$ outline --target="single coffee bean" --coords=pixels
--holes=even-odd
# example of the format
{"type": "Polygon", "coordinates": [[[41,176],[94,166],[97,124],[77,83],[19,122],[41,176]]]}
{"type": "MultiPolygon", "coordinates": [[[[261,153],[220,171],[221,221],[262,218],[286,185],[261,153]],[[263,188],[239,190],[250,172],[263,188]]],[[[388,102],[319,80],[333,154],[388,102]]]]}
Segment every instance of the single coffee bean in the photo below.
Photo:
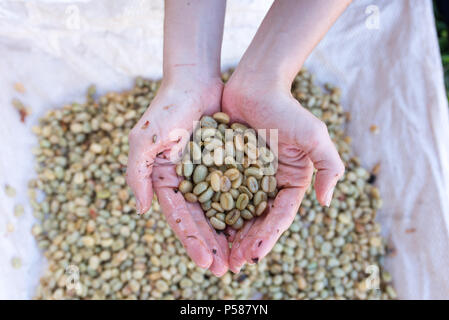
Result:
{"type": "Polygon", "coordinates": [[[256,178],[257,179],[259,179],[263,177],[263,173],[261,169],[253,166],[252,166],[244,170],[244,175],[248,176],[252,176],[256,178]]]}
{"type": "Polygon", "coordinates": [[[235,150],[242,153],[244,152],[244,140],[243,135],[240,134],[236,134],[234,137],[234,142],[235,150]]]}
{"type": "Polygon", "coordinates": [[[226,170],[224,173],[224,175],[228,177],[231,181],[233,181],[239,178],[240,174],[240,173],[237,168],[233,168],[226,170]]]}
{"type": "Polygon", "coordinates": [[[231,123],[231,128],[235,131],[239,131],[243,133],[249,128],[244,125],[239,123],[233,123],[232,125],[231,123]]]}
{"type": "Polygon", "coordinates": [[[202,158],[202,162],[205,166],[209,167],[214,165],[214,163],[213,154],[209,151],[205,150],[203,153],[202,158]]]}
{"type": "Polygon", "coordinates": [[[208,201],[212,198],[214,192],[213,191],[210,187],[205,191],[198,197],[198,201],[201,203],[208,201]]]}
{"type": "Polygon", "coordinates": [[[239,219],[240,215],[240,211],[236,209],[235,209],[231,211],[226,215],[225,221],[227,223],[225,224],[232,225],[239,219]]]}
{"type": "Polygon", "coordinates": [[[177,164],[175,168],[176,174],[179,176],[183,176],[183,166],[182,162],[181,162],[177,164]]]}
{"type": "Polygon", "coordinates": [[[193,181],[196,185],[197,184],[205,180],[208,173],[208,170],[206,166],[199,164],[201,165],[197,165],[193,173],[193,181]]]}
{"type": "Polygon", "coordinates": [[[219,202],[220,196],[221,196],[221,192],[215,192],[212,198],[211,197],[212,202],[219,202]]]}
{"type": "Polygon", "coordinates": [[[244,221],[240,216],[238,220],[237,218],[237,220],[231,227],[236,230],[238,230],[242,228],[244,223],[244,221]]]}
{"type": "Polygon", "coordinates": [[[210,182],[212,189],[216,192],[220,191],[221,186],[220,177],[221,177],[219,173],[217,173],[221,171],[215,171],[210,174],[210,182]]]}
{"type": "Polygon", "coordinates": [[[225,113],[221,112],[218,112],[213,115],[213,119],[214,119],[219,123],[224,124],[228,124],[230,120],[230,116],[225,113]]]}
{"type": "Polygon", "coordinates": [[[240,194],[240,192],[238,190],[234,189],[230,189],[229,192],[229,194],[230,192],[234,200],[236,200],[240,194]]]}
{"type": "Polygon", "coordinates": [[[257,180],[254,176],[248,176],[247,179],[246,184],[248,188],[253,194],[257,192],[259,188],[257,180]]]}
{"type": "Polygon", "coordinates": [[[224,175],[220,177],[220,191],[224,192],[228,192],[231,188],[231,182],[229,178],[226,176],[224,175]]]}
{"type": "Polygon", "coordinates": [[[186,200],[187,201],[193,203],[197,202],[198,200],[197,196],[195,194],[191,193],[186,193],[184,196],[186,200]]]}
{"type": "MultiPolygon", "coordinates": [[[[199,183],[193,188],[193,193],[198,196],[208,189],[209,185],[207,182],[203,181],[199,183]]],[[[203,202],[205,201],[201,201],[199,202],[203,202]]]]}
{"type": "Polygon", "coordinates": [[[182,180],[178,186],[179,191],[184,194],[192,191],[193,189],[193,185],[190,181],[186,180],[182,180]]]}
{"type": "Polygon", "coordinates": [[[220,204],[223,209],[227,211],[233,209],[234,207],[234,200],[230,192],[225,192],[221,194],[220,199],[220,204]]]}
{"type": "Polygon", "coordinates": [[[200,163],[201,161],[201,148],[195,142],[191,141],[189,144],[189,153],[191,158],[195,164],[200,163]]]}
{"type": "Polygon", "coordinates": [[[243,179],[243,178],[242,174],[239,174],[239,177],[233,181],[232,182],[231,186],[233,189],[237,189],[241,186],[243,179]]]}
{"type": "Polygon", "coordinates": [[[202,141],[208,141],[208,139],[213,138],[216,136],[218,131],[214,128],[203,128],[201,131],[201,137],[202,141]]]}
{"type": "Polygon", "coordinates": [[[267,194],[261,190],[259,190],[254,194],[253,203],[256,207],[257,206],[263,201],[267,201],[267,194]]]}
{"type": "Polygon", "coordinates": [[[246,209],[252,213],[254,216],[255,212],[255,206],[252,204],[248,204],[247,208],[246,209]]]}
{"type": "Polygon", "coordinates": [[[246,220],[251,220],[253,217],[252,213],[249,210],[245,209],[240,212],[242,213],[240,213],[242,218],[246,220]]]}
{"type": "Polygon", "coordinates": [[[189,159],[187,163],[186,161],[183,165],[183,175],[186,177],[190,177],[192,175],[194,168],[193,162],[192,164],[190,160],[189,159]]]}
{"type": "Polygon", "coordinates": [[[218,230],[224,230],[226,228],[226,224],[222,221],[215,217],[211,217],[213,218],[210,218],[210,222],[213,227],[218,230]]]}
{"type": "Polygon", "coordinates": [[[210,209],[204,214],[209,218],[210,218],[214,216],[216,216],[214,215],[218,212],[214,209],[210,209]]]}
{"type": "Polygon", "coordinates": [[[268,148],[264,147],[260,147],[259,150],[259,159],[260,159],[262,163],[267,164],[273,162],[275,158],[274,155],[268,148]]]}
{"type": "Polygon", "coordinates": [[[243,193],[239,195],[236,201],[236,208],[240,210],[241,210],[245,209],[249,202],[249,198],[247,194],[243,193]]]}
{"type": "Polygon", "coordinates": [[[265,210],[267,207],[267,202],[265,201],[263,201],[256,206],[255,215],[258,216],[262,215],[265,210]]]}
{"type": "Polygon", "coordinates": [[[211,207],[217,211],[218,212],[224,212],[224,210],[220,204],[219,202],[212,202],[211,205],[211,207]]]}
{"type": "Polygon", "coordinates": [[[218,129],[220,133],[221,132],[223,136],[224,136],[227,129],[229,129],[229,128],[226,124],[222,123],[218,125],[218,129]]]}
{"type": "Polygon", "coordinates": [[[246,186],[240,186],[238,189],[240,192],[245,194],[248,195],[249,199],[251,200],[253,199],[253,195],[246,186]]]}
{"type": "Polygon", "coordinates": [[[211,209],[211,201],[207,201],[205,202],[200,204],[202,209],[204,210],[202,211],[207,211],[211,209]]]}
{"type": "Polygon", "coordinates": [[[275,177],[273,176],[264,176],[262,179],[261,184],[261,188],[264,192],[268,193],[273,192],[275,191],[277,182],[275,177]]]}
{"type": "Polygon", "coordinates": [[[226,214],[224,213],[216,213],[215,217],[220,220],[223,221],[225,221],[226,214]]]}
{"type": "Polygon", "coordinates": [[[208,116],[203,116],[200,122],[202,128],[217,128],[218,124],[217,123],[212,117],[208,116]]]}

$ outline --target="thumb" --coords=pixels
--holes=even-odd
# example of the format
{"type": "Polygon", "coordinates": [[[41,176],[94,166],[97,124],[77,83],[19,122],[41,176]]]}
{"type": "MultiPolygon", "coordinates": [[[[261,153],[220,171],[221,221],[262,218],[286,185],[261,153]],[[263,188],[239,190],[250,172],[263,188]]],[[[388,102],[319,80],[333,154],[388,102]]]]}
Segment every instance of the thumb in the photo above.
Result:
{"type": "Polygon", "coordinates": [[[343,163],[328,133],[326,125],[323,122],[319,121],[314,131],[314,137],[312,138],[313,144],[308,147],[308,155],[313,163],[315,168],[317,170],[314,187],[316,193],[317,199],[321,205],[329,206],[332,199],[334,188],[339,179],[343,176],[345,168],[343,163]]]}

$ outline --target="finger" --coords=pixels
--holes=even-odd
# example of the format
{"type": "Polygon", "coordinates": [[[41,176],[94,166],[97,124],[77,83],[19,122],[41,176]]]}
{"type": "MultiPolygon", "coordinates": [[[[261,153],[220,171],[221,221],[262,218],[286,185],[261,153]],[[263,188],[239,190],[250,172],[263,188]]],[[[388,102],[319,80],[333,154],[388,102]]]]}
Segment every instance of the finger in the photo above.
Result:
{"type": "MultiPolygon", "coordinates": [[[[229,250],[226,239],[224,235],[218,235],[215,231],[209,224],[206,219],[203,211],[197,203],[194,204],[186,202],[182,195],[180,195],[186,207],[204,240],[208,247],[208,249],[213,258],[213,261],[209,268],[214,275],[221,276],[228,270],[228,260],[229,250]]],[[[156,162],[160,163],[154,168],[153,176],[154,186],[157,193],[159,188],[172,189],[172,193],[168,193],[169,196],[174,194],[181,178],[176,175],[175,166],[167,163],[161,164],[163,160],[158,158],[156,162]]]]}
{"type": "Polygon", "coordinates": [[[253,226],[245,238],[242,242],[241,246],[244,256],[247,261],[251,261],[255,263],[259,261],[269,253],[283,232],[287,230],[293,221],[298,210],[306,189],[304,188],[285,188],[280,191],[268,211],[258,224],[253,226]]]}
{"type": "Polygon", "coordinates": [[[313,133],[312,142],[307,147],[307,153],[317,170],[316,178],[314,186],[316,191],[317,199],[321,205],[329,206],[332,199],[333,191],[337,181],[341,178],[344,173],[344,165],[328,133],[326,125],[322,122],[316,119],[313,133]]]}
{"type": "Polygon", "coordinates": [[[234,240],[231,247],[231,252],[229,258],[229,269],[235,273],[239,273],[244,264],[245,264],[246,260],[240,247],[243,239],[245,238],[255,221],[255,219],[251,219],[253,220],[246,221],[242,229],[239,230],[234,236],[234,240]]]}
{"type": "Polygon", "coordinates": [[[200,231],[195,221],[187,207],[186,202],[183,196],[177,189],[166,187],[157,187],[156,192],[163,212],[169,225],[178,237],[192,260],[200,267],[205,269],[210,267],[213,261],[213,257],[210,251],[206,241],[200,231]]]}
{"type": "Polygon", "coordinates": [[[228,242],[224,243],[222,239],[226,240],[224,234],[219,235],[216,232],[207,221],[205,217],[204,213],[198,203],[193,204],[191,203],[187,203],[187,207],[191,213],[193,218],[197,225],[200,232],[203,236],[206,242],[213,257],[213,261],[209,268],[209,269],[215,276],[220,277],[226,273],[228,269],[228,263],[229,249],[227,243],[228,242]],[[217,239],[221,239],[220,241],[217,239]]]}
{"type": "Polygon", "coordinates": [[[130,146],[126,176],[127,182],[136,197],[136,208],[138,215],[147,212],[151,206],[153,194],[153,190],[151,177],[154,160],[156,153],[156,148],[152,146],[147,147],[144,141],[139,141],[137,136],[130,134],[129,138],[130,146]]]}

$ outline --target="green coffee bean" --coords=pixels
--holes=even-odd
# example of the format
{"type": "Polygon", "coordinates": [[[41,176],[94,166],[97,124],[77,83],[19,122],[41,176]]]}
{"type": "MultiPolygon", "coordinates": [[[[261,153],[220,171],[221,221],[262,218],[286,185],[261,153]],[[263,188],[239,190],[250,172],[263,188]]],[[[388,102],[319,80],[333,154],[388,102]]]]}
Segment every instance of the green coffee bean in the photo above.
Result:
{"type": "Polygon", "coordinates": [[[205,211],[210,210],[211,208],[211,203],[213,202],[209,201],[207,201],[205,202],[200,204],[202,209],[205,211]]]}
{"type": "Polygon", "coordinates": [[[265,192],[267,193],[274,192],[276,188],[277,182],[275,177],[273,176],[265,176],[262,178],[261,185],[261,189],[265,192]]]}
{"type": "Polygon", "coordinates": [[[231,211],[226,215],[225,221],[227,223],[225,224],[232,225],[239,219],[240,215],[240,211],[236,209],[235,209],[231,211]]]}
{"type": "Polygon", "coordinates": [[[225,192],[221,194],[220,199],[220,204],[223,209],[227,211],[228,211],[234,208],[234,200],[230,192],[225,192]]]}
{"type": "Polygon", "coordinates": [[[264,191],[260,190],[254,194],[253,203],[256,207],[257,206],[263,201],[267,201],[267,195],[264,191]]]}
{"type": "Polygon", "coordinates": [[[239,195],[236,201],[236,208],[240,210],[241,210],[245,209],[249,202],[249,198],[247,194],[243,193],[239,195]]]}
{"type": "Polygon", "coordinates": [[[217,130],[214,128],[205,128],[201,130],[201,137],[202,141],[208,141],[208,139],[214,138],[217,134],[216,135],[217,130]]]}
{"type": "Polygon", "coordinates": [[[206,166],[199,164],[201,165],[197,165],[193,173],[193,182],[197,184],[205,180],[208,173],[208,170],[206,166]]]}
{"type": "Polygon", "coordinates": [[[215,217],[220,220],[223,221],[225,221],[226,214],[224,213],[216,213],[215,217]]]}
{"type": "Polygon", "coordinates": [[[235,223],[231,226],[233,229],[238,230],[242,228],[244,223],[244,221],[240,216],[235,223]]]}
{"type": "Polygon", "coordinates": [[[211,199],[214,193],[211,187],[210,187],[205,191],[198,197],[198,201],[201,203],[208,201],[211,199]]]}
{"type": "Polygon", "coordinates": [[[251,220],[253,217],[252,213],[249,210],[245,209],[240,212],[242,213],[240,213],[242,218],[246,220],[251,220]]]}
{"type": "Polygon", "coordinates": [[[186,200],[187,201],[193,203],[197,202],[198,200],[197,196],[194,194],[189,192],[189,193],[184,194],[184,196],[186,200]]]}
{"type": "Polygon", "coordinates": [[[209,151],[205,150],[207,151],[203,152],[202,158],[202,162],[205,166],[209,167],[214,165],[214,161],[213,154],[209,151]]]}
{"type": "Polygon", "coordinates": [[[211,197],[212,202],[219,202],[221,194],[221,192],[215,192],[212,198],[211,197]]]}
{"type": "Polygon", "coordinates": [[[234,189],[230,189],[229,192],[232,196],[234,200],[236,200],[240,194],[238,190],[234,189]]]}
{"type": "Polygon", "coordinates": [[[223,230],[227,227],[226,226],[225,222],[222,221],[215,217],[211,217],[213,218],[210,218],[210,222],[213,227],[218,230],[223,230]]]}
{"type": "Polygon", "coordinates": [[[257,192],[259,188],[257,180],[254,176],[249,176],[248,178],[247,176],[246,184],[250,192],[254,193],[253,194],[257,192]]]}
{"type": "MultiPolygon", "coordinates": [[[[198,196],[208,189],[209,185],[207,182],[203,181],[199,183],[193,188],[193,193],[198,196]]],[[[199,202],[203,202],[205,201],[201,201],[199,202]]]]}
{"type": "Polygon", "coordinates": [[[212,202],[211,205],[212,208],[219,212],[224,212],[224,210],[220,204],[219,202],[212,202]]]}
{"type": "Polygon", "coordinates": [[[213,217],[218,212],[214,209],[209,209],[206,213],[205,215],[209,218],[213,217]]]}
{"type": "Polygon", "coordinates": [[[188,180],[184,180],[182,181],[181,181],[178,187],[179,191],[184,194],[190,192],[192,192],[193,188],[193,184],[189,181],[188,180]]]}
{"type": "Polygon", "coordinates": [[[222,112],[218,112],[213,115],[213,119],[215,119],[218,123],[223,124],[228,124],[230,120],[230,117],[225,113],[222,112]]]}
{"type": "Polygon", "coordinates": [[[239,178],[240,174],[240,173],[237,168],[233,168],[229,169],[224,172],[224,176],[228,177],[229,179],[229,180],[233,181],[239,178]]]}
{"type": "Polygon", "coordinates": [[[220,133],[224,136],[227,129],[229,129],[229,127],[225,124],[222,123],[218,125],[218,129],[220,133]]]}
{"type": "Polygon", "coordinates": [[[234,123],[232,124],[231,125],[231,129],[233,129],[235,131],[239,131],[243,133],[244,132],[249,128],[244,125],[239,123],[234,123]]]}
{"type": "Polygon", "coordinates": [[[212,189],[216,192],[220,191],[221,189],[221,183],[220,179],[221,177],[219,173],[218,172],[220,171],[215,171],[210,174],[210,182],[212,189]]]}
{"type": "Polygon", "coordinates": [[[241,186],[237,189],[242,193],[246,193],[244,194],[248,195],[250,201],[251,200],[253,199],[253,195],[246,186],[241,186]]]}
{"type": "Polygon", "coordinates": [[[225,175],[224,175],[220,177],[220,191],[223,192],[228,192],[231,188],[231,182],[229,178],[225,175]]]}
{"type": "Polygon", "coordinates": [[[232,180],[231,187],[234,189],[238,189],[241,185],[243,180],[243,176],[240,174],[239,173],[239,177],[233,181],[232,180]]]}
{"type": "Polygon", "coordinates": [[[203,116],[200,122],[201,122],[201,126],[204,128],[217,128],[218,124],[217,123],[212,117],[208,116],[203,116]]]}
{"type": "Polygon", "coordinates": [[[246,209],[252,213],[254,216],[255,212],[255,206],[252,204],[248,204],[246,209]]]}
{"type": "Polygon", "coordinates": [[[194,169],[194,165],[192,164],[190,160],[189,161],[184,163],[183,166],[183,175],[186,177],[190,177],[192,174],[194,169]]]}
{"type": "Polygon", "coordinates": [[[267,202],[265,201],[263,201],[256,206],[255,215],[257,216],[261,216],[266,209],[267,207],[267,202]]]}
{"type": "Polygon", "coordinates": [[[183,165],[181,162],[177,164],[175,168],[176,174],[179,176],[183,176],[183,165]]]}
{"type": "Polygon", "coordinates": [[[257,179],[259,179],[263,177],[263,173],[261,169],[254,166],[252,166],[244,170],[244,175],[248,177],[248,176],[252,176],[256,178],[257,179]]]}

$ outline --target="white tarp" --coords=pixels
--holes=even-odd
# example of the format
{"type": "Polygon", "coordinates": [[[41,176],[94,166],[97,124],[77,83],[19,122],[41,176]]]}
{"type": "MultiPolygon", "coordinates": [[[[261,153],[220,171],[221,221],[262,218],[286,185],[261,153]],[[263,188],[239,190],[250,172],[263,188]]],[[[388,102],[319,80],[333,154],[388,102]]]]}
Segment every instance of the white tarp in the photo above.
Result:
{"type": "MultiPolygon", "coordinates": [[[[381,169],[377,180],[385,205],[378,215],[384,229],[384,234],[395,249],[395,255],[387,259],[387,265],[392,274],[400,298],[449,298],[449,185],[449,132],[448,109],[445,93],[431,1],[412,0],[379,1],[357,0],[351,5],[308,59],[306,66],[314,72],[320,82],[330,82],[342,87],[344,108],[352,113],[352,120],[346,128],[353,139],[354,150],[368,169],[380,161],[381,169]],[[368,128],[376,124],[380,130],[378,135],[372,134],[368,128]]],[[[33,221],[31,209],[26,200],[27,181],[34,174],[31,147],[37,143],[30,128],[45,111],[76,100],[82,101],[86,87],[95,82],[100,92],[129,88],[137,74],[159,79],[162,69],[163,2],[135,0],[59,1],[24,1],[0,0],[0,188],[0,298],[26,299],[32,297],[44,264],[30,231],[33,221]],[[15,96],[34,109],[24,125],[20,122],[17,112],[10,104],[15,96]],[[26,214],[18,219],[12,214],[15,203],[26,203],[26,214]],[[7,198],[2,187],[8,183],[18,190],[17,198],[7,198]],[[15,255],[22,257],[23,265],[20,269],[12,269],[11,260],[15,255]],[[12,89],[15,82],[24,83],[27,92],[21,95],[12,89]],[[16,231],[6,231],[12,223],[16,231]]],[[[223,68],[235,66],[249,43],[271,2],[251,0],[228,0],[223,47],[223,68]]]]}

